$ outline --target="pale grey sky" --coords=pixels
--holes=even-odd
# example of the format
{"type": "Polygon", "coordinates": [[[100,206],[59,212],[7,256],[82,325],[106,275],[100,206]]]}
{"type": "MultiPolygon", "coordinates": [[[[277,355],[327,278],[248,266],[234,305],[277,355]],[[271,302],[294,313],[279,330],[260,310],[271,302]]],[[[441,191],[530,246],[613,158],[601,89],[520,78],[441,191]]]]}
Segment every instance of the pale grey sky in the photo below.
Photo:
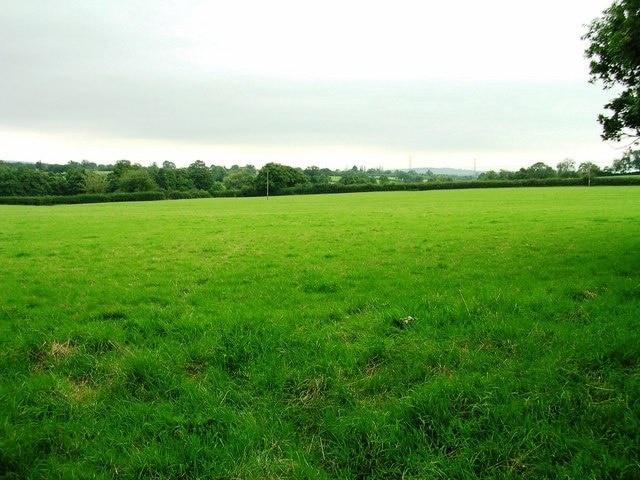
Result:
{"type": "Polygon", "coordinates": [[[209,164],[263,164],[272,160],[294,166],[407,168],[410,157],[413,166],[472,168],[475,159],[478,169],[519,169],[541,160],[553,166],[565,158],[607,165],[622,152],[600,140],[600,128],[596,119],[611,93],[588,83],[588,63],[583,57],[585,45],[580,38],[589,22],[611,4],[609,0],[515,2],[511,0],[441,2],[428,0],[324,0],[320,2],[286,0],[182,1],[152,0],[0,0],[0,159],[60,163],[84,159],[107,164],[123,158],[144,164],[169,160],[184,167],[199,158],[209,164]]]}

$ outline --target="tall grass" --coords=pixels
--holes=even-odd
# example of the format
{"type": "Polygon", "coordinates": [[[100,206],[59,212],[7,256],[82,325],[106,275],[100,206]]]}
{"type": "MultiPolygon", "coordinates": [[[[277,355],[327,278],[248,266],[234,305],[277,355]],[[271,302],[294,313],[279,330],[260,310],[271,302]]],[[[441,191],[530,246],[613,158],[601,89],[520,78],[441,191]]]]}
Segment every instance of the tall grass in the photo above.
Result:
{"type": "Polygon", "coordinates": [[[640,393],[638,319],[640,315],[640,191],[635,187],[566,188],[413,192],[87,205],[44,207],[0,206],[0,478],[635,478],[640,470],[640,393]]]}

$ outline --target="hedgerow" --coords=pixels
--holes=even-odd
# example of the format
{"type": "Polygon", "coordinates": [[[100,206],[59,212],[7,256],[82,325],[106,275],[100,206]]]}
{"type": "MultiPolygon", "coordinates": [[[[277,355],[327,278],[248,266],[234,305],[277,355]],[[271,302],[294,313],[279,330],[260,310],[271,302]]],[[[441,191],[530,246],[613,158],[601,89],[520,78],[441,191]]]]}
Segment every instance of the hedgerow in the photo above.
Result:
{"type": "MultiPolygon", "coordinates": [[[[593,178],[589,181],[588,177],[573,178],[522,179],[518,180],[452,181],[443,182],[437,181],[414,183],[399,183],[377,184],[373,183],[353,184],[327,183],[323,184],[304,184],[280,189],[271,195],[295,195],[392,191],[416,191],[491,188],[540,187],[597,185],[608,186],[623,186],[640,185],[640,176],[604,176],[593,178]]],[[[124,192],[105,194],[84,194],[65,196],[14,196],[0,197],[0,204],[29,205],[48,205],[140,201],[191,199],[196,198],[225,197],[244,197],[261,196],[255,189],[245,188],[241,190],[229,190],[210,192],[204,190],[176,191],[165,192],[159,191],[124,193],[124,192]]]]}
{"type": "Polygon", "coordinates": [[[163,191],[150,191],[148,192],[142,192],[99,194],[84,194],[64,196],[14,196],[0,197],[0,204],[17,205],[47,205],[70,204],[102,203],[113,202],[144,201],[164,200],[167,197],[163,191]]]}

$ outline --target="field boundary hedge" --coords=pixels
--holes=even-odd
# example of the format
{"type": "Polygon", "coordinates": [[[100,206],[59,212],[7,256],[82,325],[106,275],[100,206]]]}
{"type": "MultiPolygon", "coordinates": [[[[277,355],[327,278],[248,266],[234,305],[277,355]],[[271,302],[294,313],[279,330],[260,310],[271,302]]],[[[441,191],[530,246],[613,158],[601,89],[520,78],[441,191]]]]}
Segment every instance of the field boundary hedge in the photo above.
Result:
{"type": "MultiPolygon", "coordinates": [[[[336,184],[314,185],[301,185],[280,190],[273,195],[285,195],[308,194],[366,192],[385,191],[416,191],[439,190],[485,188],[547,187],[568,186],[585,186],[589,183],[587,178],[552,178],[546,179],[500,180],[436,182],[389,184],[385,185],[375,184],[362,184],[344,185],[336,184]]],[[[591,186],[608,185],[613,186],[640,185],[640,177],[598,177],[591,180],[591,186]]]]}
{"type": "Polygon", "coordinates": [[[167,198],[165,192],[161,191],[151,191],[147,192],[118,193],[102,194],[84,194],[64,196],[10,196],[0,197],[0,204],[19,205],[46,205],[69,204],[100,203],[115,202],[146,201],[163,200],[167,198]]]}
{"type": "MultiPolygon", "coordinates": [[[[384,185],[376,184],[358,184],[344,185],[335,183],[325,184],[307,184],[281,189],[271,194],[275,196],[342,193],[398,191],[418,191],[487,188],[546,187],[569,186],[585,186],[589,183],[587,178],[552,178],[550,179],[530,179],[514,180],[464,181],[409,183],[388,184],[384,185]]],[[[237,197],[264,196],[255,192],[231,190],[211,193],[203,190],[194,190],[190,191],[173,191],[169,192],[159,191],[124,193],[94,194],[84,194],[64,196],[8,196],[0,197],[0,204],[15,205],[50,205],[139,201],[172,200],[217,197],[237,197]]],[[[640,176],[606,176],[591,179],[590,186],[623,186],[640,185],[640,176]]]]}

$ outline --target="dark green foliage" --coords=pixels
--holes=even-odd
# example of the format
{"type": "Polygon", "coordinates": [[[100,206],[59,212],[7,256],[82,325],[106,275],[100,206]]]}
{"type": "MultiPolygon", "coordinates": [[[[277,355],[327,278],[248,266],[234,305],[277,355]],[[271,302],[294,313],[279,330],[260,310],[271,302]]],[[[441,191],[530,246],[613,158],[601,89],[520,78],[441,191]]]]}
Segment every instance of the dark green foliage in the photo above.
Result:
{"type": "Polygon", "coordinates": [[[255,194],[255,175],[245,170],[242,170],[231,173],[225,177],[223,182],[226,190],[229,191],[231,196],[250,196],[255,194]]]}
{"type": "Polygon", "coordinates": [[[349,172],[344,174],[340,179],[339,183],[343,185],[368,184],[376,184],[376,181],[374,177],[370,176],[363,172],[355,171],[357,172],[349,172]]]}
{"type": "MultiPolygon", "coordinates": [[[[334,171],[312,167],[302,170],[278,164],[268,164],[257,173],[253,166],[239,167],[235,165],[229,169],[218,166],[207,167],[202,161],[196,161],[187,168],[177,168],[173,163],[165,161],[161,168],[154,164],[146,168],[122,159],[112,166],[96,165],[89,162],[71,162],[67,165],[4,163],[0,161],[0,203],[13,204],[48,205],[52,204],[157,199],[162,198],[159,193],[132,197],[104,195],[107,193],[147,193],[161,189],[165,198],[180,199],[219,197],[246,197],[266,194],[266,171],[270,172],[270,194],[275,195],[452,189],[484,188],[491,187],[597,185],[599,176],[609,176],[635,168],[635,156],[630,150],[610,168],[601,171],[596,165],[588,162],[581,164],[576,172],[574,161],[568,160],[559,163],[557,172],[541,162],[515,172],[506,171],[481,173],[477,178],[435,175],[431,172],[367,170],[355,168],[347,171],[334,171]]],[[[618,184],[633,184],[634,180],[620,180],[618,184]]],[[[606,184],[617,184],[614,179],[606,184]]]]}
{"type": "Polygon", "coordinates": [[[262,194],[267,194],[267,184],[269,189],[269,194],[276,194],[280,191],[286,188],[296,187],[294,186],[309,184],[310,180],[302,170],[298,168],[294,168],[275,163],[268,163],[259,171],[255,181],[256,190],[262,194]]]}
{"type": "MultiPolygon", "coordinates": [[[[403,183],[387,183],[381,184],[371,183],[349,184],[330,183],[318,184],[301,184],[294,187],[282,188],[269,194],[278,195],[288,195],[396,191],[419,191],[488,188],[542,187],[561,186],[602,185],[640,185],[640,176],[602,176],[590,178],[585,174],[580,178],[558,178],[514,180],[453,181],[445,182],[403,183]]],[[[92,203],[159,200],[168,199],[185,199],[219,197],[254,196],[257,194],[251,185],[246,185],[240,190],[234,189],[216,190],[209,192],[200,190],[161,192],[163,191],[149,191],[126,193],[92,194],[84,194],[69,196],[14,196],[0,197],[0,204],[15,205],[46,205],[92,203]]]]}
{"type": "Polygon", "coordinates": [[[0,197],[18,195],[20,190],[20,187],[17,175],[16,174],[16,170],[5,165],[0,162],[0,197]]]}
{"type": "Polygon", "coordinates": [[[86,174],[84,170],[75,169],[68,171],[65,175],[66,187],[63,191],[57,194],[75,195],[80,194],[85,192],[86,188],[86,174]]]}
{"type": "Polygon", "coordinates": [[[196,189],[207,191],[211,189],[214,181],[214,174],[206,165],[203,161],[199,160],[190,165],[187,169],[188,174],[191,181],[196,189]]]}
{"type": "Polygon", "coordinates": [[[556,171],[551,167],[547,165],[542,162],[538,162],[530,166],[527,170],[527,178],[540,179],[552,178],[556,176],[556,171]]]}
{"type": "Polygon", "coordinates": [[[137,166],[132,165],[130,161],[126,160],[120,160],[115,163],[111,172],[107,175],[108,191],[110,192],[114,192],[118,190],[119,186],[119,182],[125,173],[136,168],[137,166]]]}
{"type": "Polygon", "coordinates": [[[156,190],[158,188],[149,171],[136,164],[132,164],[127,160],[121,160],[115,163],[113,170],[107,175],[108,190],[111,192],[144,192],[156,190]]]}
{"type": "MultiPolygon", "coordinates": [[[[506,180],[462,181],[436,182],[410,183],[378,184],[371,183],[359,184],[346,184],[303,185],[281,190],[277,193],[284,195],[297,194],[344,193],[386,191],[419,191],[484,188],[544,187],[549,186],[569,186],[586,185],[586,179],[576,178],[548,178],[544,179],[506,180]]],[[[599,185],[604,178],[592,179],[592,185],[599,185]]],[[[631,180],[624,180],[619,184],[640,184],[631,180]]],[[[614,181],[605,184],[616,184],[614,181]]],[[[609,181],[605,180],[602,184],[609,181]]]]}
{"type": "Polygon", "coordinates": [[[47,205],[70,204],[96,203],[113,202],[142,201],[162,200],[166,198],[165,193],[160,191],[146,191],[144,192],[122,193],[96,194],[85,194],[70,196],[45,196],[23,197],[18,196],[4,197],[0,197],[0,204],[13,205],[47,205]]]}
{"type": "Polygon", "coordinates": [[[177,178],[175,166],[171,167],[156,168],[152,170],[152,173],[154,180],[160,188],[166,191],[175,191],[177,187],[177,178]]]}
{"type": "Polygon", "coordinates": [[[622,90],[618,96],[605,105],[606,110],[611,110],[611,114],[601,114],[597,117],[603,128],[602,138],[606,140],[619,140],[624,137],[638,138],[640,134],[640,51],[640,0],[615,0],[609,8],[603,12],[602,16],[592,21],[587,32],[583,38],[590,43],[584,54],[590,61],[591,82],[602,81],[606,89],[621,86],[622,90]]]}
{"type": "Polygon", "coordinates": [[[200,190],[193,189],[188,191],[169,191],[166,198],[176,200],[179,199],[204,198],[208,198],[212,196],[208,191],[200,190]]]}
{"type": "Polygon", "coordinates": [[[627,149],[624,153],[621,158],[614,160],[611,169],[612,173],[622,174],[626,174],[632,172],[640,172],[640,150],[635,150],[627,149]]]}
{"type": "Polygon", "coordinates": [[[592,184],[599,185],[621,185],[640,185],[640,175],[636,175],[632,176],[617,176],[603,177],[599,177],[592,182],[592,184]]]}
{"type": "Polygon", "coordinates": [[[130,192],[146,192],[156,190],[159,188],[146,170],[138,169],[133,169],[126,172],[118,179],[117,186],[117,191],[130,192]]]}
{"type": "Polygon", "coordinates": [[[565,159],[557,164],[557,175],[562,178],[573,177],[577,175],[575,162],[571,159],[565,159]]]}
{"type": "Polygon", "coordinates": [[[321,168],[314,166],[305,168],[303,172],[312,184],[324,184],[329,183],[332,172],[330,169],[325,168],[321,168]]]}

